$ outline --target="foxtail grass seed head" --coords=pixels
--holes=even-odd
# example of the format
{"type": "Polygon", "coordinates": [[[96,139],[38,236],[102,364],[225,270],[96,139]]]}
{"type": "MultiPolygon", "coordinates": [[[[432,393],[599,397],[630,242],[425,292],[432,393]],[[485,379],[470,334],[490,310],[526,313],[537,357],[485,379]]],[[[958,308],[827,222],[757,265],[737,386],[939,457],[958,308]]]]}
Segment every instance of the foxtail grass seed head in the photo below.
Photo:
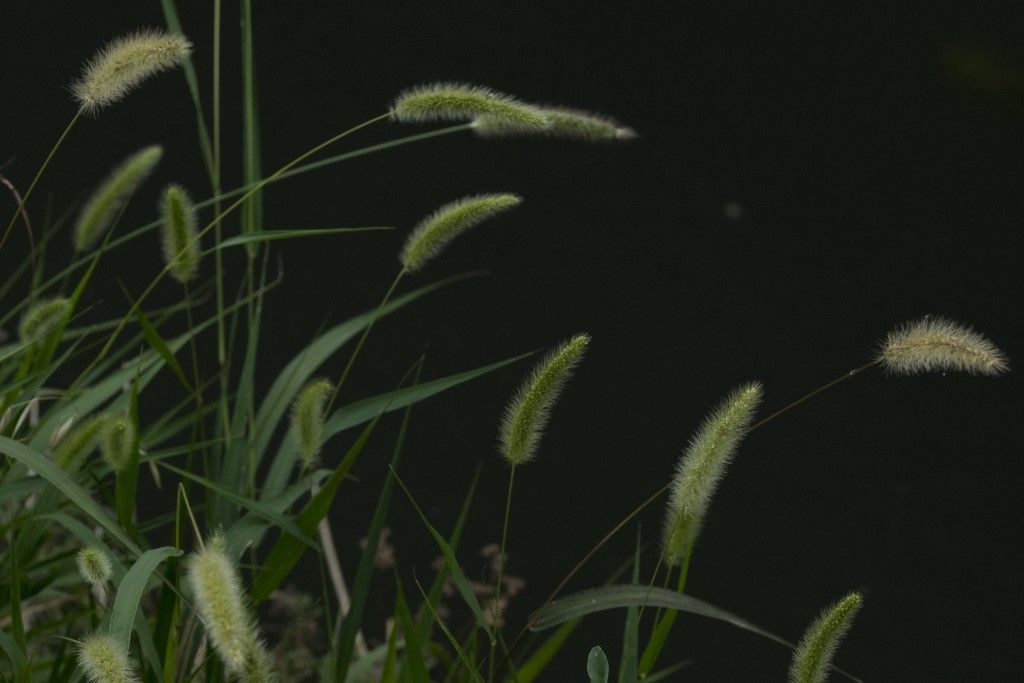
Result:
{"type": "Polygon", "coordinates": [[[789,672],[789,683],[824,683],[831,667],[834,654],[844,636],[848,632],[857,613],[863,604],[862,596],[854,591],[838,602],[826,608],[809,627],[795,649],[789,672]]]}
{"type": "Polygon", "coordinates": [[[534,458],[552,409],[576,366],[580,363],[591,340],[590,336],[584,333],[575,335],[548,353],[535,367],[511,399],[503,415],[499,428],[499,448],[502,455],[509,464],[515,466],[529,461],[534,458]]]}
{"type": "Polygon", "coordinates": [[[240,577],[228,554],[223,536],[217,535],[210,539],[203,549],[193,555],[188,566],[188,582],[193,592],[197,609],[217,653],[223,661],[228,671],[235,674],[241,674],[259,646],[255,623],[247,607],[240,577]]]}
{"type": "Polygon", "coordinates": [[[100,448],[103,459],[115,472],[120,472],[131,462],[134,452],[137,433],[134,423],[127,416],[111,417],[106,421],[101,431],[100,438],[100,448]]]}
{"type": "Polygon", "coordinates": [[[482,115],[473,120],[473,129],[480,137],[511,137],[527,135],[538,135],[550,138],[563,138],[592,143],[621,142],[634,139],[638,136],[632,128],[625,126],[608,116],[563,107],[546,107],[539,110],[548,118],[549,126],[539,129],[535,127],[524,127],[512,122],[489,115],[482,115]]]}
{"type": "Polygon", "coordinates": [[[325,419],[324,412],[325,404],[333,389],[333,385],[326,379],[316,379],[307,384],[295,399],[292,409],[291,426],[303,463],[307,468],[314,463],[320,451],[325,419]]]}
{"type": "Polygon", "coordinates": [[[399,259],[405,270],[411,273],[419,270],[429,261],[439,254],[447,245],[459,235],[487,219],[517,206],[522,202],[522,198],[514,194],[501,193],[499,194],[484,194],[466,197],[444,205],[419,223],[408,236],[399,259]]]}
{"type": "Polygon", "coordinates": [[[99,241],[138,187],[149,175],[162,156],[164,150],[158,144],[141,149],[117,166],[92,195],[81,211],[74,230],[73,243],[76,250],[80,252],[88,250],[99,241]]]}
{"type": "Polygon", "coordinates": [[[539,108],[526,104],[511,96],[482,86],[460,83],[433,83],[404,90],[391,105],[391,118],[401,122],[471,121],[484,115],[501,124],[527,129],[544,129],[550,125],[547,117],[539,108]]]}
{"type": "Polygon", "coordinates": [[[677,465],[674,477],[671,483],[663,531],[663,544],[666,563],[670,566],[679,566],[690,553],[714,494],[740,443],[749,430],[757,407],[762,399],[763,391],[761,384],[754,382],[739,387],[727,396],[723,402],[709,414],[691,439],[677,465]]]}
{"type": "Polygon", "coordinates": [[[166,187],[161,196],[159,207],[161,222],[161,237],[164,260],[169,267],[171,276],[182,284],[195,278],[198,273],[200,254],[200,244],[198,239],[196,209],[187,191],[179,185],[171,184],[166,187]]]}
{"type": "Polygon", "coordinates": [[[19,325],[19,336],[23,342],[32,343],[44,337],[58,326],[69,314],[71,307],[71,301],[63,297],[40,300],[27,310],[19,325]]]}
{"type": "Polygon", "coordinates": [[[126,647],[109,635],[100,633],[95,633],[85,638],[79,645],[78,652],[78,663],[90,683],[136,683],[138,679],[132,670],[126,647]]]}
{"type": "Polygon", "coordinates": [[[112,575],[112,566],[110,558],[105,551],[98,547],[92,546],[85,546],[76,555],[76,564],[80,575],[85,582],[95,586],[102,586],[110,580],[112,575]]]}
{"type": "Polygon", "coordinates": [[[919,320],[908,322],[889,333],[876,357],[886,370],[894,374],[912,374],[937,371],[957,371],[990,376],[998,375],[1009,370],[1009,359],[990,340],[966,326],[944,318],[927,316],[919,320]]]}
{"type": "Polygon", "coordinates": [[[146,79],[160,72],[171,69],[183,63],[192,50],[192,44],[182,35],[147,28],[112,40],[85,64],[80,78],[71,85],[71,92],[83,111],[92,114],[122,99],[146,79]]]}
{"type": "Polygon", "coordinates": [[[54,459],[58,466],[64,469],[68,469],[76,465],[95,447],[100,434],[107,420],[106,416],[100,415],[88,419],[76,426],[61,439],[54,451],[54,459]]]}

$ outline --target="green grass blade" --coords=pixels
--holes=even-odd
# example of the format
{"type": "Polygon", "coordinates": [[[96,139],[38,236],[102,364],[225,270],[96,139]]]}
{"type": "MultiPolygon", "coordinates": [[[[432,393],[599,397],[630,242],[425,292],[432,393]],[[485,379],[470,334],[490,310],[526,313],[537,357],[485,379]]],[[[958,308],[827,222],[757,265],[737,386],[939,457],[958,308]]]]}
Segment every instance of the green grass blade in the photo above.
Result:
{"type": "Polygon", "coordinates": [[[457,561],[452,548],[428,520],[409,490],[398,475],[394,473],[395,479],[407,497],[426,528],[437,544],[443,555],[448,569],[459,593],[474,614],[476,625],[484,630],[490,637],[490,630],[485,619],[479,602],[469,582],[457,561]]]}
{"type": "Polygon", "coordinates": [[[184,388],[190,393],[194,391],[188,381],[182,368],[176,358],[142,310],[140,309],[135,313],[144,337],[149,344],[164,361],[184,388]]]}
{"type": "Polygon", "coordinates": [[[117,539],[135,555],[141,555],[141,549],[85,490],[75,482],[51,460],[29,447],[9,438],[0,436],[0,451],[34,471],[49,482],[70,501],[117,539]]]}
{"type": "Polygon", "coordinates": [[[28,671],[28,661],[24,652],[19,648],[14,639],[5,631],[0,631],[0,648],[7,656],[11,662],[13,671],[28,671]]]}
{"type": "MultiPolygon", "coordinates": [[[[115,484],[115,509],[119,524],[129,533],[137,537],[134,521],[135,503],[138,482],[139,462],[139,435],[136,427],[129,461],[123,469],[116,473],[115,484]]],[[[138,394],[137,376],[131,386],[129,414],[132,424],[139,425],[138,394]]]]}
{"type": "Polygon", "coordinates": [[[429,603],[421,585],[416,581],[417,586],[424,599],[424,603],[430,612],[434,620],[445,635],[449,642],[455,650],[472,679],[476,683],[484,683],[482,677],[474,664],[472,659],[465,651],[458,641],[438,614],[435,608],[429,603]]]}
{"type": "MultiPolygon", "coordinates": [[[[243,138],[243,179],[246,184],[256,183],[260,177],[260,155],[258,103],[256,91],[255,57],[253,39],[253,14],[251,0],[241,0],[241,42],[243,138]]],[[[252,234],[262,223],[262,190],[257,190],[241,208],[242,224],[242,234],[252,234]]],[[[254,257],[256,253],[253,242],[246,246],[250,257],[254,257]]]]}
{"type": "Polygon", "coordinates": [[[590,683],[607,683],[609,675],[609,663],[603,649],[599,646],[594,646],[591,650],[588,656],[586,668],[590,683]]]}
{"type": "Polygon", "coordinates": [[[170,557],[176,557],[182,554],[180,550],[169,546],[146,551],[132,566],[120,581],[110,617],[109,634],[127,647],[130,643],[130,635],[135,615],[138,610],[147,586],[153,574],[161,562],[170,557]]]}
{"type": "Polygon", "coordinates": [[[532,683],[544,670],[564,645],[565,641],[582,621],[581,617],[560,625],[556,631],[520,666],[516,668],[514,678],[506,679],[507,683],[532,683]]]}
{"type": "Polygon", "coordinates": [[[207,250],[206,254],[219,249],[227,249],[233,247],[263,242],[310,237],[319,237],[339,234],[384,231],[390,231],[395,229],[394,227],[380,226],[369,226],[367,227],[352,227],[317,229],[291,229],[269,230],[256,230],[250,233],[229,238],[214,248],[207,250]]]}
{"type": "MultiPolygon", "coordinates": [[[[628,606],[624,629],[622,652],[619,671],[619,683],[636,683],[638,679],[639,623],[639,606],[634,604],[628,606]]],[[[632,585],[639,586],[641,537],[638,529],[632,572],[632,585]]]]}
{"type": "Polygon", "coordinates": [[[419,639],[417,629],[414,623],[402,589],[401,583],[396,577],[397,594],[396,601],[396,610],[398,621],[401,625],[402,631],[405,635],[405,660],[402,668],[403,680],[408,676],[415,683],[431,683],[427,667],[423,659],[422,644],[419,639]]]}

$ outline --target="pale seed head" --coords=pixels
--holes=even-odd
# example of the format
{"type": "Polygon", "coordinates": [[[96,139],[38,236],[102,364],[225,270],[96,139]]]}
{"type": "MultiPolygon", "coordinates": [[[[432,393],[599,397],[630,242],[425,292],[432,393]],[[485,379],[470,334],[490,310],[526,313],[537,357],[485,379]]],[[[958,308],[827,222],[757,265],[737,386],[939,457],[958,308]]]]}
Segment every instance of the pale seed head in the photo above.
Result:
{"type": "Polygon", "coordinates": [[[527,462],[535,457],[539,443],[550,417],[551,411],[576,367],[582,359],[591,339],[586,333],[573,336],[550,352],[538,363],[511,399],[503,415],[499,428],[499,450],[509,464],[515,466],[527,462]]]}
{"type": "Polygon", "coordinates": [[[944,318],[927,316],[919,320],[907,323],[889,333],[876,357],[888,371],[894,374],[912,374],[937,371],[957,371],[990,376],[998,375],[1009,370],[1009,359],[990,340],[968,327],[944,318]]]}
{"type": "Polygon", "coordinates": [[[112,575],[112,564],[110,558],[104,550],[98,547],[85,546],[76,555],[76,564],[80,575],[85,582],[98,587],[102,586],[108,582],[112,575]]]}
{"type": "Polygon", "coordinates": [[[451,241],[464,232],[489,218],[506,211],[520,204],[523,200],[519,196],[507,193],[487,194],[465,197],[442,206],[418,224],[409,234],[399,258],[405,270],[409,272],[415,272],[440,253],[451,241]]]}
{"type": "Polygon", "coordinates": [[[314,463],[320,451],[325,419],[324,412],[325,403],[333,390],[333,385],[326,379],[317,379],[308,383],[299,394],[293,403],[291,421],[292,431],[304,464],[307,468],[314,463]]]}
{"type": "Polygon", "coordinates": [[[763,394],[762,386],[755,382],[740,387],[732,392],[718,407],[711,412],[693,436],[678,463],[669,491],[669,497],[663,530],[663,544],[666,563],[670,566],[678,566],[690,553],[714,494],[740,443],[748,431],[763,394]]]}
{"type": "Polygon", "coordinates": [[[196,209],[187,191],[179,185],[171,184],[166,187],[161,196],[159,207],[161,222],[161,240],[164,259],[169,267],[171,276],[183,284],[191,280],[197,275],[200,257],[200,245],[198,240],[196,209]]]}
{"type": "Polygon", "coordinates": [[[74,427],[65,435],[61,438],[54,451],[54,461],[63,469],[68,469],[74,466],[96,446],[97,440],[107,419],[106,415],[99,415],[85,420],[80,424],[74,427]]]}
{"type": "Polygon", "coordinates": [[[69,314],[71,307],[71,300],[63,297],[57,297],[38,301],[26,311],[19,325],[19,336],[23,342],[31,343],[39,340],[55,329],[69,314]]]}
{"type": "Polygon", "coordinates": [[[83,111],[91,114],[122,99],[140,84],[153,75],[180,65],[192,51],[192,45],[184,36],[159,30],[145,29],[113,40],[100,50],[84,67],[80,78],[71,85],[71,91],[83,111]]]}
{"type": "Polygon", "coordinates": [[[482,86],[460,83],[435,83],[415,87],[402,92],[396,99],[391,108],[392,118],[401,122],[470,121],[485,115],[495,121],[525,129],[543,129],[550,125],[546,116],[539,108],[526,104],[511,96],[482,86]]]}
{"type": "Polygon", "coordinates": [[[795,649],[789,672],[789,683],[824,683],[827,679],[834,655],[841,641],[849,630],[856,615],[863,603],[862,596],[855,591],[836,603],[825,608],[817,618],[809,627],[795,649]]]}
{"type": "Polygon", "coordinates": [[[95,633],[83,639],[78,648],[78,662],[90,683],[136,683],[138,679],[133,672],[126,647],[109,635],[101,633],[95,633]]]}
{"type": "Polygon", "coordinates": [[[101,454],[106,463],[116,472],[121,472],[132,460],[136,446],[137,431],[131,419],[125,416],[111,417],[105,421],[100,436],[100,446],[101,454]]]}
{"type": "Polygon", "coordinates": [[[86,251],[96,243],[110,227],[137,188],[149,175],[162,156],[163,150],[158,144],[143,149],[130,156],[119,165],[95,191],[83,208],[80,214],[74,230],[73,243],[77,251],[86,251]]]}
{"type": "Polygon", "coordinates": [[[562,138],[594,143],[621,142],[634,139],[638,136],[632,128],[625,126],[608,116],[574,109],[559,107],[541,107],[540,111],[548,118],[549,126],[542,128],[520,126],[515,122],[488,115],[482,115],[473,120],[474,131],[482,137],[511,137],[529,135],[537,135],[550,138],[562,138]]]}

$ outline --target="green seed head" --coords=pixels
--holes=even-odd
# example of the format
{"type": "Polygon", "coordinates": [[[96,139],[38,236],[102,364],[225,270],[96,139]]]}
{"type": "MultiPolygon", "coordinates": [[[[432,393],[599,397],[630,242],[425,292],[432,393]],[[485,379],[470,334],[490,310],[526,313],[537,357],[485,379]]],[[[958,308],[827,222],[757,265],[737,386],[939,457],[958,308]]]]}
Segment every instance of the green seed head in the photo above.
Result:
{"type": "Polygon", "coordinates": [[[737,388],[710,414],[692,438],[679,461],[671,485],[663,532],[663,543],[666,564],[677,567],[689,555],[717,487],[742,440],[748,431],[763,394],[762,386],[755,382],[737,388]]]}
{"type": "Polygon", "coordinates": [[[227,553],[225,539],[218,535],[209,540],[203,549],[193,555],[188,566],[188,581],[193,592],[197,609],[215,649],[230,673],[240,674],[244,672],[260,647],[254,621],[246,605],[240,578],[234,565],[227,553]]]}
{"type": "Polygon", "coordinates": [[[863,603],[862,595],[854,591],[838,602],[825,608],[807,630],[795,649],[789,672],[789,683],[825,683],[835,652],[843,638],[852,626],[852,622],[863,603]]]}
{"type": "Polygon", "coordinates": [[[438,254],[457,236],[487,219],[519,205],[522,201],[521,197],[513,194],[503,193],[501,194],[485,194],[466,197],[444,205],[418,224],[408,236],[399,258],[405,270],[411,272],[417,271],[438,254]]]}
{"type": "Polygon", "coordinates": [[[482,115],[473,120],[474,131],[482,137],[510,137],[526,135],[538,135],[551,138],[562,138],[594,143],[619,142],[635,139],[637,135],[633,129],[619,123],[610,117],[573,109],[557,107],[546,107],[539,110],[548,118],[549,125],[543,128],[523,127],[515,122],[488,115],[482,115]]]}
{"type": "Polygon", "coordinates": [[[291,426],[304,466],[309,467],[314,463],[320,451],[324,424],[324,405],[333,390],[333,385],[326,379],[316,379],[307,384],[295,399],[292,410],[291,426]]]}
{"type": "Polygon", "coordinates": [[[894,374],[913,374],[937,371],[957,371],[990,376],[996,376],[1009,370],[1009,361],[1005,354],[987,338],[968,327],[941,317],[927,317],[901,326],[889,334],[876,357],[888,371],[894,374]]]}
{"type": "Polygon", "coordinates": [[[591,339],[588,334],[577,334],[547,354],[533,370],[511,399],[503,415],[499,429],[499,449],[506,461],[513,466],[520,465],[534,458],[552,409],[576,366],[582,359],[591,339]]]}
{"type": "Polygon", "coordinates": [[[161,197],[159,208],[161,220],[161,236],[164,260],[169,267],[171,276],[183,284],[197,277],[200,257],[200,248],[197,229],[196,209],[186,190],[179,185],[173,184],[166,187],[161,197]]]}
{"type": "Polygon", "coordinates": [[[113,40],[98,52],[85,66],[79,79],[71,85],[71,92],[84,112],[92,114],[122,99],[140,84],[153,75],[180,65],[192,51],[192,44],[182,35],[155,30],[143,30],[113,40]]]}
{"type": "Polygon", "coordinates": [[[162,156],[163,152],[162,147],[155,145],[143,149],[130,156],[114,169],[104,182],[99,186],[82,209],[74,230],[73,243],[76,251],[86,251],[95,245],[110,227],[137,188],[147,178],[162,156]]]}
{"type": "Polygon", "coordinates": [[[71,309],[71,302],[68,298],[59,297],[39,301],[27,310],[19,325],[19,336],[23,342],[30,343],[40,340],[59,325],[68,315],[71,309]]]}
{"type": "Polygon", "coordinates": [[[105,551],[100,548],[92,546],[85,546],[76,555],[76,564],[80,575],[85,582],[95,586],[101,586],[107,583],[112,575],[112,566],[110,558],[105,551]]]}
{"type": "Polygon", "coordinates": [[[63,469],[69,469],[77,465],[95,446],[98,438],[107,419],[105,415],[100,415],[86,420],[75,427],[61,439],[54,452],[54,461],[63,469]]]}
{"type": "Polygon", "coordinates": [[[107,634],[95,633],[85,638],[79,645],[78,652],[78,662],[90,683],[136,683],[138,679],[133,672],[126,647],[107,634]]]}
{"type": "Polygon", "coordinates": [[[411,88],[401,93],[391,107],[392,118],[402,122],[456,121],[471,121],[485,115],[497,122],[525,129],[544,129],[550,125],[546,115],[538,108],[524,103],[513,97],[481,86],[459,83],[436,83],[411,88]]]}
{"type": "Polygon", "coordinates": [[[109,418],[104,425],[100,437],[100,448],[102,457],[115,472],[120,472],[131,463],[135,453],[137,434],[135,426],[127,416],[109,418]]]}

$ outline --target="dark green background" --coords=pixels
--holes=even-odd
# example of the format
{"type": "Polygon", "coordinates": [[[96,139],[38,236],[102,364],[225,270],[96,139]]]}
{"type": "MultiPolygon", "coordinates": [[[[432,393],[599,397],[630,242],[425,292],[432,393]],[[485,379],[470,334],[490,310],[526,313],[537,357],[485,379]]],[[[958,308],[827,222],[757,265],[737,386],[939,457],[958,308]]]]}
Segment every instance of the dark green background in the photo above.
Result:
{"type": "MultiPolygon", "coordinates": [[[[375,304],[398,266],[395,257],[407,229],[438,204],[475,191],[515,191],[527,198],[519,210],[463,238],[408,287],[460,271],[487,268],[489,277],[439,293],[376,329],[342,400],[387,390],[429,343],[426,376],[435,377],[552,344],[581,329],[593,333],[592,351],[558,407],[538,460],[518,472],[509,569],[529,584],[513,615],[517,625],[590,545],[669,476],[680,451],[707,408],[738,382],[761,379],[768,412],[864,361],[888,328],[924,313],[944,314],[983,330],[1016,361],[1023,354],[1020,286],[1024,72],[1020,4],[700,3],[415,3],[255,3],[265,168],[272,169],[338,130],[380,113],[401,88],[434,80],[476,81],[536,101],[568,104],[614,114],[641,133],[632,145],[594,148],[560,141],[480,141],[467,134],[391,151],[275,186],[266,193],[266,228],[393,224],[399,232],[274,246],[287,280],[268,300],[261,377],[266,381],[322,326],[375,304]],[[743,207],[739,220],[724,215],[728,202],[743,207]]],[[[750,436],[717,496],[691,569],[689,591],[794,640],[821,607],[854,587],[866,591],[866,605],[837,662],[867,680],[1013,680],[1023,668],[1020,571],[1021,395],[1017,373],[995,380],[953,375],[895,379],[873,372],[828,393],[750,436]]],[[[64,88],[98,44],[137,26],[161,24],[159,3],[5,2],[0,60],[0,164],[21,188],[74,110],[64,88]]],[[[403,473],[437,525],[448,529],[478,461],[486,465],[462,559],[471,576],[483,570],[475,549],[498,538],[505,473],[494,448],[497,417],[525,364],[423,405],[415,414],[403,473]]],[[[148,221],[159,185],[174,179],[207,196],[185,81],[174,73],[75,129],[33,202],[38,226],[47,192],[58,209],[82,197],[118,159],[147,143],[166,145],[164,164],[130,209],[129,220],[148,221]]],[[[789,656],[784,648],[714,622],[683,616],[664,661],[693,658],[686,681],[782,681],[789,656]]],[[[351,574],[390,444],[377,439],[333,513],[341,552],[351,574]]],[[[604,614],[579,630],[546,680],[583,680],[586,651],[599,642],[617,663],[622,614],[604,614]]],[[[404,501],[396,499],[393,537],[403,578],[428,575],[432,544],[404,501]]],[[[237,7],[225,2],[225,159],[238,160],[237,7]]],[[[204,3],[180,3],[205,93],[209,86],[210,12],[204,3]]],[[[108,262],[135,292],[160,265],[158,245],[138,243],[108,262]]],[[[632,527],[591,563],[570,589],[596,585],[626,557],[636,537],[632,527]]],[[[112,317],[125,307],[109,270],[96,313],[112,317]]],[[[347,145],[387,139],[410,131],[385,124],[347,145]]],[[[642,515],[644,539],[658,537],[661,505],[642,515]]],[[[21,234],[0,255],[0,270],[25,255],[21,234]]],[[[237,164],[225,168],[227,187],[238,183],[237,164]]]]}

